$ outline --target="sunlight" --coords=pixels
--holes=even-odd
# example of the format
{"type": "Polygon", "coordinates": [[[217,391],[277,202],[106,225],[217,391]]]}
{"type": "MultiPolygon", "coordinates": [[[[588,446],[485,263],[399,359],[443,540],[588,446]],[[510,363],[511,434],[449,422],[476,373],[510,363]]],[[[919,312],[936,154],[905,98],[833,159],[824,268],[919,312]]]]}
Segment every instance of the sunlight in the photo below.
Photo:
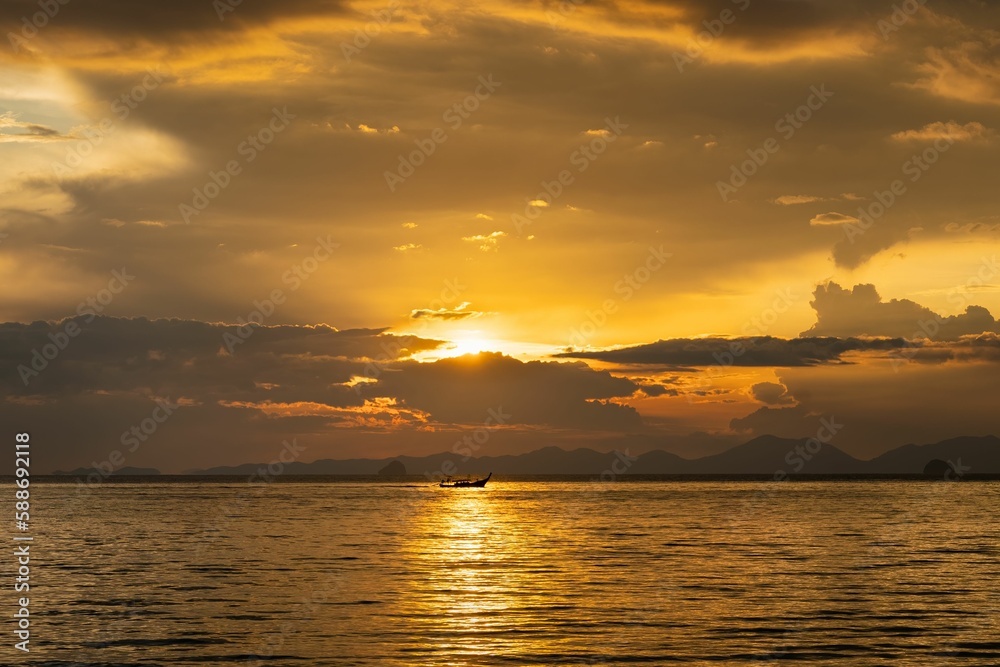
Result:
{"type": "Polygon", "coordinates": [[[478,354],[484,352],[496,352],[521,359],[539,359],[544,358],[557,351],[553,346],[496,338],[489,332],[477,329],[464,329],[446,333],[425,335],[437,336],[449,342],[438,349],[424,351],[413,355],[413,359],[422,362],[431,362],[443,359],[478,354]]]}
{"type": "Polygon", "coordinates": [[[488,629],[498,613],[511,605],[510,601],[501,601],[501,592],[516,584],[518,579],[509,571],[502,576],[489,572],[489,566],[517,558],[520,533],[515,525],[516,517],[504,511],[503,504],[495,497],[476,489],[458,491],[433,488],[425,512],[412,524],[413,530],[407,550],[422,563],[417,568],[429,574],[411,597],[429,615],[441,619],[447,630],[441,633],[442,641],[453,647],[475,652],[479,650],[462,640],[472,629],[488,629]]]}
{"type": "Polygon", "coordinates": [[[448,346],[450,354],[447,356],[459,356],[467,354],[476,354],[486,351],[499,351],[499,347],[503,345],[503,341],[483,337],[480,331],[469,331],[471,332],[461,334],[452,340],[450,345],[448,346]]]}

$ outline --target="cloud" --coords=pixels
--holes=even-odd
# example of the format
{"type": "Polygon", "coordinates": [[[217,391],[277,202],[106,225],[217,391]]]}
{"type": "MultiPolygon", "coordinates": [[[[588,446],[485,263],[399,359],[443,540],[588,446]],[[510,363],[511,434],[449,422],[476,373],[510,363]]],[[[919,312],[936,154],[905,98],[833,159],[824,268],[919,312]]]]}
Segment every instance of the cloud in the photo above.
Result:
{"type": "Polygon", "coordinates": [[[413,319],[462,320],[462,319],[475,318],[482,316],[484,313],[480,311],[466,310],[470,304],[467,302],[463,302],[456,307],[451,309],[443,307],[435,310],[425,308],[412,310],[410,316],[413,319]]]}
{"type": "MultiPolygon", "coordinates": [[[[648,344],[607,350],[563,352],[556,357],[589,359],[624,365],[655,365],[679,368],[732,367],[804,367],[845,364],[850,353],[875,353],[879,356],[928,362],[951,360],[995,360],[998,356],[999,324],[984,307],[971,305],[960,315],[940,317],[931,310],[905,299],[882,302],[873,285],[858,285],[852,290],[845,290],[835,283],[817,286],[811,303],[818,321],[798,338],[786,339],[768,336],[731,338],[714,337],[667,339],[648,344]]],[[[755,399],[770,404],[786,404],[795,400],[778,384],[765,382],[752,385],[748,390],[755,399]]]]}
{"type": "Polygon", "coordinates": [[[883,217],[867,228],[863,234],[851,236],[845,235],[833,245],[833,258],[836,266],[849,269],[855,269],[861,266],[880,253],[898,244],[908,242],[915,230],[911,228],[901,228],[893,225],[883,217]]]}
{"type": "MultiPolygon", "coordinates": [[[[48,85],[41,93],[61,95],[57,103],[30,102],[16,109],[25,117],[62,130],[108,115],[108,103],[132,88],[155,61],[169,63],[170,75],[81,166],[101,177],[51,186],[67,212],[53,228],[12,230],[12,245],[39,235],[82,252],[58,265],[53,257],[35,256],[22,261],[58,268],[31,282],[7,317],[27,320],[60,316],[45,296],[92,274],[90,266],[126,254],[141,258],[150,275],[168,275],[179,254],[189,258],[189,276],[144,287],[143,303],[131,303],[120,313],[209,319],[227,317],[271,289],[269,268],[238,263],[217,247],[270,251],[331,222],[331,202],[335,203],[345,245],[337,275],[363,272],[392,248],[421,244],[434,252],[399,254],[419,290],[431,291],[441,266],[460,266],[472,248],[452,238],[510,229],[500,226],[444,229],[443,220],[467,222],[481,210],[504,222],[558,174],[589,128],[600,128],[609,91],[631,128],[587,170],[588,187],[572,190],[575,208],[606,214],[574,216],[573,244],[600,244],[607,266],[633,263],[625,242],[659,219],[668,199],[676,220],[691,221],[683,238],[677,237],[678,276],[661,285],[665,298],[689,293],[710,278],[735,283],[743,273],[803,259],[831,242],[804,226],[780,245],[766,240],[787,231],[769,200],[777,195],[835,197],[830,174],[846,174],[839,189],[867,193],[891,171],[876,158],[886,147],[873,139],[946,116],[923,96],[890,84],[908,77],[925,52],[893,37],[891,50],[871,50],[862,59],[873,64],[873,77],[851,77],[857,58],[823,61],[842,82],[834,100],[861,99],[865,105],[815,120],[745,185],[745,206],[738,217],[717,215],[707,191],[734,158],[762,139],[758,128],[773,127],[779,109],[723,105],[720,89],[741,100],[754,91],[791,113],[808,93],[766,60],[780,55],[811,62],[810,52],[839,34],[843,46],[872,31],[873,17],[859,4],[756,2],[704,52],[721,86],[706,86],[695,77],[677,77],[672,94],[682,102],[663,111],[658,73],[676,70],[673,59],[725,7],[738,10],[729,0],[708,5],[691,2],[583,3],[555,33],[541,4],[512,9],[503,3],[475,9],[429,4],[416,17],[407,6],[349,64],[341,51],[372,19],[362,7],[333,3],[243,3],[219,22],[212,6],[180,1],[180,8],[139,8],[96,0],[97,20],[67,5],[43,32],[54,42],[50,62],[66,81],[65,90],[48,85]],[[178,204],[233,158],[240,139],[258,132],[277,100],[298,118],[199,217],[199,228],[142,236],[126,233],[134,220],[179,221],[178,204]],[[388,197],[383,175],[442,122],[442,113],[470,94],[471,83],[491,66],[524,81],[484,102],[407,183],[404,197],[388,197]],[[141,182],[122,183],[138,161],[165,154],[126,134],[141,128],[172,139],[191,161],[171,171],[160,169],[141,182]],[[414,26],[432,25],[460,36],[447,47],[468,56],[443,76],[432,68],[442,52],[414,26]],[[411,140],[328,129],[363,124],[372,129],[405,128],[411,140]],[[600,62],[636,72],[599,90],[587,85],[605,75],[600,62]],[[708,246],[733,259],[724,272],[698,256],[708,246]],[[130,223],[113,237],[92,231],[100,218],[130,223]],[[559,48],[542,69],[530,54],[540,42],[559,48]],[[330,105],[321,91],[345,90],[350,104],[330,105]],[[394,234],[404,220],[419,224],[420,237],[394,234]],[[719,108],[718,122],[707,122],[698,109],[719,108]],[[800,169],[821,154],[825,171],[800,169]],[[118,157],[110,170],[102,166],[111,149],[118,157]],[[657,150],[633,150],[646,141],[656,142],[657,150]],[[566,84],[553,91],[544,84],[555,78],[566,84]],[[719,138],[714,151],[702,150],[702,143],[719,138]],[[906,121],[892,110],[907,108],[906,121]],[[734,62],[761,63],[748,69],[734,62]]],[[[548,257],[541,280],[566,285],[552,297],[583,313],[605,277],[558,251],[570,221],[554,216],[528,245],[548,257]]],[[[355,326],[390,320],[400,305],[381,298],[351,299],[347,289],[302,292],[293,319],[306,323],[313,312],[355,312],[355,326]]],[[[980,183],[953,183],[939,196],[927,178],[917,224],[934,231],[947,221],[939,210],[955,197],[985,209],[987,192],[980,183]]],[[[843,267],[870,255],[880,232],[872,228],[852,248],[835,251],[843,267]]],[[[366,289],[384,296],[399,286],[399,271],[367,271],[366,289]]],[[[505,274],[523,273],[524,254],[512,251],[496,258],[505,274]]],[[[52,217],[54,208],[34,193],[20,192],[33,211],[52,217]]],[[[38,155],[40,173],[64,155],[38,155]]],[[[493,282],[494,293],[477,298],[499,303],[502,290],[493,282]]],[[[910,217],[904,201],[891,215],[910,217]]],[[[968,118],[998,127],[987,114],[968,118]]],[[[875,226],[892,226],[888,215],[875,226]]]]}
{"type": "Polygon", "coordinates": [[[922,89],[938,97],[970,103],[1000,105],[1000,65],[995,36],[985,32],[979,36],[969,29],[969,37],[959,45],[941,48],[927,48],[926,61],[919,66],[920,78],[912,84],[913,88],[922,89]]]}
{"type": "MultiPolygon", "coordinates": [[[[89,462],[80,456],[103,458],[130,424],[147,416],[159,399],[180,405],[169,421],[172,435],[156,436],[161,461],[175,461],[190,439],[215,443],[214,456],[229,462],[245,460],[241,444],[280,434],[281,438],[310,434],[312,440],[329,440],[338,429],[438,428],[439,424],[480,425],[491,408],[511,414],[510,425],[565,429],[615,431],[642,430],[642,420],[634,409],[619,402],[645,390],[655,394],[658,388],[589,368],[583,363],[525,362],[498,354],[484,354],[425,363],[409,362],[410,354],[438,348],[444,342],[389,334],[380,329],[337,330],[326,325],[241,327],[194,321],[80,317],[58,322],[0,323],[0,413],[25,415],[24,406],[31,406],[31,424],[60,430],[44,458],[53,467],[74,467],[89,462]],[[38,370],[25,387],[18,367],[34,364],[38,370]],[[67,324],[78,325],[80,334],[67,337],[67,324]]],[[[448,448],[448,439],[430,451],[448,448]]]]}
{"type": "Polygon", "coordinates": [[[506,232],[500,231],[495,231],[487,235],[475,235],[461,238],[463,241],[476,243],[480,244],[479,249],[484,252],[495,251],[500,239],[507,236],[506,232]]]}
{"type": "Polygon", "coordinates": [[[810,221],[810,225],[815,226],[821,226],[836,225],[859,222],[858,218],[837,212],[829,212],[814,216],[810,221]]]}
{"type": "Polygon", "coordinates": [[[491,409],[510,413],[509,424],[540,425],[578,429],[619,430],[640,429],[643,423],[635,409],[608,399],[625,399],[640,390],[640,386],[630,379],[613,376],[609,372],[592,370],[583,363],[525,362],[497,353],[482,353],[428,363],[406,362],[396,364],[394,372],[381,374],[377,383],[363,386],[363,395],[370,397],[386,396],[396,398],[402,405],[425,412],[435,420],[452,423],[483,423],[491,409]]]}
{"type": "Polygon", "coordinates": [[[668,396],[675,396],[680,395],[680,391],[676,388],[663,386],[665,385],[652,382],[639,382],[641,393],[649,397],[668,396]]]}
{"type": "Polygon", "coordinates": [[[750,395],[756,400],[769,405],[786,405],[794,402],[793,397],[787,392],[787,388],[783,385],[779,383],[769,382],[762,382],[752,385],[749,389],[750,395]]]}
{"type": "MultiPolygon", "coordinates": [[[[300,267],[318,230],[336,231],[346,251],[316,272],[280,313],[284,322],[314,322],[317,313],[348,328],[393,321],[417,304],[431,323],[467,312],[454,306],[472,292],[437,301],[444,282],[457,277],[474,285],[474,301],[498,310],[517,339],[537,343],[574,326],[638,260],[652,234],[675,245],[676,270],[642,291],[643,305],[622,309],[601,332],[607,342],[652,341],[665,320],[677,331],[728,331],[750,305],[746,277],[810,276],[833,239],[802,223],[824,209],[859,215],[835,193],[883,190],[915,147],[884,138],[900,130],[919,133],[929,121],[949,121],[974,134],[968,120],[998,128],[988,33],[959,27],[996,25],[994,4],[947,2],[926,8],[884,42],[877,37],[876,19],[889,14],[856,0],[834,3],[757,0],[743,13],[731,0],[579,3],[554,32],[544,4],[406,5],[374,34],[365,33],[373,18],[364,6],[302,1],[241,3],[220,22],[210,0],[153,5],[96,0],[87,12],[70,2],[31,43],[45,58],[1,53],[3,103],[36,125],[8,132],[97,127],[113,102],[143,79],[145,67],[168,62],[171,74],[87,158],[72,178],[50,179],[50,165],[79,146],[38,139],[5,144],[0,176],[7,320],[61,318],[106,281],[106,272],[126,259],[140,278],[113,304],[112,313],[202,321],[230,320],[277,287],[290,267],[300,267]],[[837,97],[741,187],[741,205],[722,211],[712,184],[765,138],[780,116],[806,100],[807,84],[782,62],[820,68],[837,97]],[[564,167],[576,173],[571,155],[608,113],[609,99],[631,128],[579,177],[566,211],[528,229],[531,244],[489,239],[550,184],[564,167]],[[195,225],[178,225],[178,205],[235,157],[239,141],[260,131],[275,104],[285,105],[297,119],[218,195],[195,225]],[[469,96],[479,75],[492,71],[513,81],[469,115],[395,196],[389,196],[382,175],[444,123],[442,114],[469,96]],[[738,18],[697,57],[700,72],[677,73],[674,52],[683,53],[724,7],[738,18]],[[501,243],[510,251],[489,256],[490,271],[477,270],[469,255],[501,243]],[[373,44],[347,61],[341,47],[360,37],[373,44]],[[937,47],[952,70],[913,69],[935,56],[937,47]],[[941,87],[926,94],[897,84],[921,78],[941,87]],[[408,138],[361,131],[405,127],[408,138]],[[452,37],[447,44],[426,37],[426,26],[452,37]],[[930,11],[947,12],[951,23],[932,22],[930,11]]],[[[298,336],[277,342],[261,329],[231,357],[218,356],[220,331],[210,331],[213,344],[190,354],[168,347],[123,346],[123,359],[110,358],[103,369],[68,350],[39,379],[53,394],[12,394],[19,400],[58,401],[71,422],[116,443],[115,423],[148,410],[149,393],[182,391],[195,402],[179,418],[204,430],[170,442],[169,454],[206,456],[210,439],[228,463],[243,458],[232,442],[281,433],[276,423],[325,447],[446,449],[454,440],[408,437],[359,442],[330,424],[406,422],[439,429],[421,409],[356,397],[367,364],[407,340],[376,333],[348,338],[315,332],[316,349],[298,336]],[[104,394],[86,393],[91,380],[104,394]]],[[[941,242],[945,223],[978,218],[996,208],[990,188],[992,148],[966,145],[949,154],[861,238],[833,248],[838,266],[857,266],[920,226],[929,243],[941,242]]],[[[658,379],[640,381],[638,408],[707,432],[724,428],[734,411],[755,409],[748,388],[774,372],[740,369],[725,376],[740,384],[704,397],[711,419],[669,407],[674,397],[658,379]]],[[[879,353],[839,355],[833,344],[816,342],[805,352],[780,339],[734,356],[734,365],[780,363],[840,370],[884,362],[879,353]]],[[[934,366],[934,360],[988,359],[990,344],[960,341],[922,344],[911,366],[934,366]]],[[[663,351],[660,360],[716,364],[734,340],[663,351]]],[[[32,1],[3,5],[14,31],[32,1]]],[[[620,397],[597,399],[613,407],[579,408],[609,417],[620,397]]],[[[31,407],[30,419],[53,422],[51,408],[31,407]]],[[[913,259],[900,259],[902,269],[922,270],[913,259]]],[[[400,373],[394,356],[382,375],[400,373]]]]}
{"type": "Polygon", "coordinates": [[[912,141],[919,142],[928,142],[942,139],[952,142],[984,142],[990,140],[996,136],[995,130],[987,128],[980,122],[970,122],[963,125],[959,124],[954,121],[947,122],[936,122],[925,125],[918,130],[909,130],[897,132],[891,135],[891,139],[902,142],[912,141]]]}
{"type": "Polygon", "coordinates": [[[907,347],[902,339],[872,339],[817,337],[786,339],[765,336],[761,337],[721,338],[717,337],[669,339],[643,345],[610,350],[562,353],[554,356],[591,359],[620,364],[648,364],[681,367],[742,366],[752,367],[767,366],[781,367],[813,366],[820,364],[841,362],[843,355],[852,352],[878,351],[883,352],[907,347]]]}
{"type": "Polygon", "coordinates": [[[1000,331],[1000,322],[994,319],[988,310],[980,306],[968,305],[962,314],[943,317],[928,308],[908,299],[892,299],[884,302],[873,284],[859,284],[850,289],[842,288],[838,283],[817,286],[810,304],[816,312],[817,322],[801,336],[884,336],[911,339],[929,337],[936,340],[956,340],[966,335],[1000,331]]]}
{"type": "Polygon", "coordinates": [[[775,204],[784,206],[797,205],[823,201],[827,201],[827,199],[822,197],[807,195],[782,195],[773,200],[775,204]]]}
{"type": "Polygon", "coordinates": [[[101,391],[143,391],[176,397],[184,395],[205,403],[224,396],[231,400],[256,397],[255,384],[271,384],[282,389],[267,396],[283,395],[286,401],[292,396],[333,397],[338,401],[350,396],[335,386],[363,373],[368,359],[385,358],[389,349],[391,360],[438,348],[443,341],[390,335],[379,329],[340,330],[324,325],[300,326],[287,325],[250,327],[176,319],[117,318],[86,315],[56,322],[0,323],[0,388],[8,394],[48,396],[101,391]],[[21,379],[25,372],[43,365],[36,357],[43,354],[44,369],[29,375],[27,386],[21,379]],[[51,362],[47,358],[60,339],[64,348],[51,362]],[[64,334],[71,323],[81,330],[74,338],[64,334]]]}
{"type": "Polygon", "coordinates": [[[359,124],[356,129],[356,131],[362,134],[376,135],[381,134],[391,135],[400,133],[400,130],[398,126],[394,125],[387,129],[380,129],[364,124],[359,124]]]}
{"type": "Polygon", "coordinates": [[[105,458],[129,426],[149,416],[159,399],[179,406],[157,438],[158,465],[177,466],[179,461],[196,459],[201,455],[188,449],[188,442],[213,443],[214,455],[224,460],[242,460],[242,442],[280,442],[281,438],[310,433],[317,434],[354,423],[375,410],[355,389],[355,378],[376,375],[378,369],[421,351],[437,349],[444,341],[390,335],[379,329],[338,330],[327,325],[242,327],[189,320],[97,317],[86,315],[56,322],[0,323],[0,413],[11,415],[16,411],[49,440],[43,466],[70,468],[105,458]],[[287,421],[273,411],[273,405],[319,405],[313,410],[287,411],[287,421]],[[284,421],[282,428],[272,427],[274,421],[284,421]]]}
{"type": "Polygon", "coordinates": [[[68,139],[53,128],[38,124],[18,121],[16,116],[11,112],[0,114],[0,142],[34,142],[59,141],[68,139]]]}
{"type": "Polygon", "coordinates": [[[976,335],[964,335],[957,339],[951,340],[932,338],[920,340],[918,345],[900,355],[899,359],[916,363],[926,363],[935,364],[947,362],[978,362],[995,363],[1000,361],[1000,337],[997,333],[988,332],[976,335]]]}
{"type": "Polygon", "coordinates": [[[995,222],[1000,216],[984,216],[983,218],[966,222],[951,222],[944,226],[944,231],[948,233],[977,234],[986,234],[1000,232],[1000,222],[995,222]]]}
{"type": "Polygon", "coordinates": [[[909,364],[894,371],[884,366],[863,364],[802,369],[782,369],[778,371],[779,380],[797,400],[795,407],[764,406],[733,420],[730,426],[744,437],[769,434],[785,437],[815,437],[822,417],[843,425],[833,444],[852,455],[867,459],[897,446],[935,442],[961,434],[978,435],[996,433],[998,426],[995,408],[996,397],[1000,392],[1000,373],[985,371],[981,363],[909,364]]]}
{"type": "MultiPolygon", "coordinates": [[[[88,6],[88,11],[76,11],[71,7],[61,10],[49,29],[55,28],[80,32],[133,38],[139,35],[147,37],[169,35],[177,37],[201,33],[237,31],[283,18],[299,16],[341,14],[345,12],[345,4],[336,0],[290,0],[286,2],[267,0],[252,4],[225,3],[232,11],[218,13],[217,8],[196,0],[178,0],[174,2],[145,6],[123,0],[93,0],[88,6]]],[[[21,18],[36,8],[21,2],[0,3],[0,22],[9,25],[20,25],[21,18]]]]}

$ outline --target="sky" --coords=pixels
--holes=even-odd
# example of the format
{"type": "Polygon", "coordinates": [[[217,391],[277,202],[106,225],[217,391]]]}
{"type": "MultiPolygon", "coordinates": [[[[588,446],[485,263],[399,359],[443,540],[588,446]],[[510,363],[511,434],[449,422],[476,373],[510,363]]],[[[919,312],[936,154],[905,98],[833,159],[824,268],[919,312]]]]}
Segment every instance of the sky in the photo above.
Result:
{"type": "Polygon", "coordinates": [[[972,0],[910,2],[715,0],[512,2],[253,2],[193,0],[154,4],[105,0],[57,5],[9,0],[0,7],[0,261],[0,420],[7,432],[32,431],[43,470],[112,463],[171,471],[274,459],[292,439],[303,447],[302,460],[442,453],[478,431],[477,455],[517,453],[549,445],[708,455],[764,434],[811,438],[830,417],[843,425],[833,444],[864,459],[900,445],[999,432],[994,401],[1000,389],[1000,232],[995,169],[1000,149],[1000,6],[972,0]]]}

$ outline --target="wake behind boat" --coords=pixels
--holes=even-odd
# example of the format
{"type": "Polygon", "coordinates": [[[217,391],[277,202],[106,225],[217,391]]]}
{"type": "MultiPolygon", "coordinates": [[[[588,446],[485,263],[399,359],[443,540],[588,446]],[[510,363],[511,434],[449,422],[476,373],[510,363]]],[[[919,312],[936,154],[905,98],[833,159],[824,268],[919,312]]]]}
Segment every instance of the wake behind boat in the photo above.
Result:
{"type": "Polygon", "coordinates": [[[440,482],[439,486],[447,488],[480,488],[485,487],[487,483],[492,476],[492,471],[487,477],[475,480],[469,479],[464,479],[456,480],[451,477],[447,477],[440,482]]]}

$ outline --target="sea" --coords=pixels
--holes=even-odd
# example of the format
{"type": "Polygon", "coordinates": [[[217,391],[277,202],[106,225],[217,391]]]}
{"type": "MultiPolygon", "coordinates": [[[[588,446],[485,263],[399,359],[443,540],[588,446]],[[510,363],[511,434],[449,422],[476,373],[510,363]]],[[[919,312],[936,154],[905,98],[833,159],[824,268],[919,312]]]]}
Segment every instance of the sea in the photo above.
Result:
{"type": "MultiPolygon", "coordinates": [[[[236,478],[122,481],[91,486],[33,480],[31,498],[30,652],[16,651],[13,545],[2,559],[4,627],[0,664],[124,666],[139,665],[395,666],[552,665],[1000,665],[1000,481],[845,480],[789,481],[544,478],[493,478],[485,489],[443,489],[422,478],[311,478],[252,483],[236,478]]],[[[13,502],[13,484],[1,486],[13,502]]]]}

